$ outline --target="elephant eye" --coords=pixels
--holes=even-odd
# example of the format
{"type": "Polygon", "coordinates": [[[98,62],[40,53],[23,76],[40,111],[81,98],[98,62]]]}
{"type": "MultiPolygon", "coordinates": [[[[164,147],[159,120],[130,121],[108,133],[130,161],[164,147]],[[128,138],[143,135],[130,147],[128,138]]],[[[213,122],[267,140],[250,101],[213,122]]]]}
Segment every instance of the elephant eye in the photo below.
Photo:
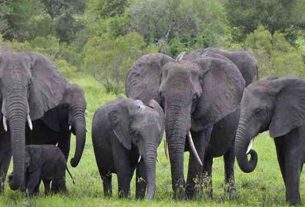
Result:
{"type": "Polygon", "coordinates": [[[263,109],[261,108],[257,108],[257,110],[256,108],[254,112],[256,116],[260,116],[263,112],[263,109]]]}
{"type": "Polygon", "coordinates": [[[199,95],[196,93],[195,93],[192,98],[194,101],[195,101],[199,99],[199,95]]]}

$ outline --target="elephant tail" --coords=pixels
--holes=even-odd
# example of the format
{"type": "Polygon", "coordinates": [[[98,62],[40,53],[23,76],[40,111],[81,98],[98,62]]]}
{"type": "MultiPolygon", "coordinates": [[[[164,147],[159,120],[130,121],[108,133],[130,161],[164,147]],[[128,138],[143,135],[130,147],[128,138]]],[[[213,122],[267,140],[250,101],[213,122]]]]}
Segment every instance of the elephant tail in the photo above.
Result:
{"type": "Polygon", "coordinates": [[[75,185],[75,181],[71,173],[68,168],[67,166],[66,169],[68,173],[72,180],[73,185],[75,185]]]}

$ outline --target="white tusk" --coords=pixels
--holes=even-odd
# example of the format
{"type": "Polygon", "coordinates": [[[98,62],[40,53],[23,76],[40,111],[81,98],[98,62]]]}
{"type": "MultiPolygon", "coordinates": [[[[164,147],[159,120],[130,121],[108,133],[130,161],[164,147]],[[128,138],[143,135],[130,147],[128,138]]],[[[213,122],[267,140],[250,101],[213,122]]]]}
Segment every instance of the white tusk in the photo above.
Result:
{"type": "Polygon", "coordinates": [[[5,116],[3,114],[3,126],[6,133],[8,129],[7,124],[7,120],[5,116]]]}
{"type": "Polygon", "coordinates": [[[168,147],[167,142],[165,137],[164,140],[164,150],[165,156],[167,160],[169,159],[168,156],[168,147]]]}
{"type": "Polygon", "coordinates": [[[190,131],[188,133],[188,137],[189,143],[191,150],[196,158],[200,165],[203,166],[202,162],[195,147],[192,137],[190,131]]]}
{"type": "Polygon", "coordinates": [[[253,149],[254,138],[253,140],[252,138],[248,146],[246,153],[247,155],[249,153],[251,149],[253,149]]]}
{"type": "Polygon", "coordinates": [[[69,131],[71,131],[72,127],[73,126],[69,125],[69,131]]]}
{"type": "Polygon", "coordinates": [[[29,114],[28,113],[27,119],[30,130],[34,129],[33,128],[32,122],[29,114]]]}
{"type": "Polygon", "coordinates": [[[157,163],[160,163],[159,158],[158,160],[158,156],[156,159],[157,163]]]}
{"type": "Polygon", "coordinates": [[[142,156],[141,158],[141,154],[138,159],[138,163],[140,163],[142,156]]]}

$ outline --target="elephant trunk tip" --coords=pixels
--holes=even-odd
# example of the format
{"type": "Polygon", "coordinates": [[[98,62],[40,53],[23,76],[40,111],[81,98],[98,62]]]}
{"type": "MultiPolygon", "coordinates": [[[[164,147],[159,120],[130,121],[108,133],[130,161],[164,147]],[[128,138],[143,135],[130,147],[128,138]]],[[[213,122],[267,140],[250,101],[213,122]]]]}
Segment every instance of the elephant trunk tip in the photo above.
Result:
{"type": "Polygon", "coordinates": [[[246,173],[250,173],[250,172],[254,171],[254,170],[256,167],[258,159],[257,156],[258,158],[256,151],[251,149],[248,154],[250,154],[250,159],[247,166],[240,165],[241,170],[246,173]]]}

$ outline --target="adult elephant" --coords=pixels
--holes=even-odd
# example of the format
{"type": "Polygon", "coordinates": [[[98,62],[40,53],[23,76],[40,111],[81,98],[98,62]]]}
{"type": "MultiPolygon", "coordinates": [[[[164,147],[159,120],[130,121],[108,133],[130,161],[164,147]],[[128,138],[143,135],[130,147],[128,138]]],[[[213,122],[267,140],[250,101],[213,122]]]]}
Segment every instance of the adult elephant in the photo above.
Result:
{"type": "MultiPolygon", "coordinates": [[[[212,197],[213,188],[212,185],[212,170],[213,158],[216,157],[223,156],[224,160],[225,180],[225,193],[228,193],[229,198],[234,198],[237,196],[235,184],[234,173],[235,151],[234,144],[236,131],[238,126],[239,117],[240,113],[238,108],[236,111],[228,115],[216,123],[213,127],[209,144],[206,150],[204,163],[203,168],[203,173],[205,177],[204,183],[205,185],[205,189],[209,196],[212,197]]],[[[258,69],[256,61],[254,57],[248,52],[244,50],[224,50],[216,48],[208,48],[204,49],[200,49],[194,50],[188,53],[182,53],[178,55],[178,59],[183,60],[190,60],[195,59],[199,57],[211,57],[218,58],[230,61],[235,64],[241,73],[245,81],[246,86],[256,79],[255,78],[258,74],[258,69]]]]}
{"type": "Polygon", "coordinates": [[[169,153],[171,166],[172,184],[175,198],[184,199],[186,191],[188,197],[192,197],[195,192],[195,182],[199,181],[200,186],[202,166],[200,164],[204,157],[204,150],[208,144],[212,127],[215,123],[227,115],[236,110],[239,104],[244,86],[244,81],[238,69],[232,62],[218,58],[208,57],[202,57],[191,60],[174,61],[171,57],[159,53],[145,55],[138,59],[128,73],[126,81],[126,92],[128,97],[142,100],[146,105],[150,99],[155,99],[163,106],[165,113],[165,127],[166,135],[169,146],[169,153]],[[183,169],[183,155],[184,149],[189,146],[194,151],[190,155],[187,185],[185,183],[183,169]],[[186,143],[186,137],[190,137],[186,143]]]}
{"type": "Polygon", "coordinates": [[[257,154],[249,145],[259,133],[269,130],[270,136],[274,138],[277,154],[278,161],[286,190],[286,200],[292,205],[300,204],[300,193],[299,191],[300,177],[305,157],[305,109],[304,98],[305,90],[305,80],[296,78],[276,78],[272,77],[251,84],[245,89],[241,103],[241,114],[235,142],[236,148],[236,156],[240,169],[247,173],[252,172],[255,168],[257,164],[257,154]],[[250,161],[246,156],[250,153],[250,161]]]}
{"type": "Polygon", "coordinates": [[[3,125],[0,140],[0,162],[1,184],[1,192],[4,193],[4,183],[10,160],[12,153],[13,159],[13,165],[14,175],[10,186],[14,189],[24,190],[25,183],[24,170],[25,139],[26,121],[30,129],[32,126],[32,121],[41,118],[45,112],[59,104],[62,99],[67,83],[63,77],[52,63],[40,54],[16,52],[10,49],[4,48],[0,50],[0,92],[1,114],[3,125]]]}
{"type": "Polygon", "coordinates": [[[177,59],[192,59],[200,57],[198,56],[206,57],[204,56],[219,58],[226,58],[233,62],[238,68],[240,71],[242,75],[245,80],[246,86],[253,82],[256,78],[258,80],[259,73],[256,59],[251,55],[248,51],[239,49],[240,50],[226,50],[218,48],[206,48],[204,49],[198,49],[187,53],[185,52],[180,53],[177,57],[177,59]]]}
{"type": "Polygon", "coordinates": [[[68,160],[69,153],[70,149],[70,144],[71,132],[76,136],[76,146],[74,156],[71,160],[71,165],[76,168],[81,158],[85,143],[86,137],[86,122],[85,118],[86,102],[83,90],[77,85],[73,84],[66,87],[63,97],[58,106],[46,112],[43,117],[37,120],[33,121],[33,130],[27,130],[26,137],[26,144],[57,144],[65,156],[66,160],[68,160]]]}

